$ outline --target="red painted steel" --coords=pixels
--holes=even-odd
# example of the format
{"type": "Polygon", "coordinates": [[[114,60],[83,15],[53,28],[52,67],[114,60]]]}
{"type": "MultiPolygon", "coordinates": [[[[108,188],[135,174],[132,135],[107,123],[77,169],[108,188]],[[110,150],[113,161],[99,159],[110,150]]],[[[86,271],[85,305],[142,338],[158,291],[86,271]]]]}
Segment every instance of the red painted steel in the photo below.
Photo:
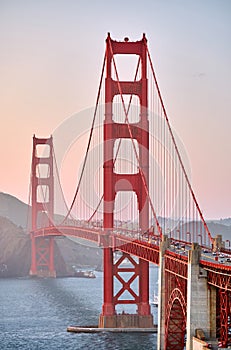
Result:
{"type": "Polygon", "coordinates": [[[187,289],[187,279],[188,267],[187,260],[172,252],[167,252],[165,259],[165,278],[166,282],[165,291],[166,289],[165,298],[165,350],[171,349],[182,350],[184,349],[184,342],[186,326],[186,311],[187,289]]]}
{"type": "Polygon", "coordinates": [[[222,343],[222,346],[226,346],[228,342],[228,336],[229,338],[228,329],[228,316],[230,316],[229,313],[229,305],[228,292],[223,290],[219,290],[220,308],[220,336],[219,338],[222,343]]]}
{"type": "Polygon", "coordinates": [[[38,138],[34,136],[33,139],[32,168],[32,216],[31,239],[32,242],[31,247],[31,262],[30,275],[42,275],[55,276],[54,257],[54,238],[49,236],[40,238],[36,238],[34,232],[42,225],[41,221],[45,218],[46,222],[46,226],[53,226],[54,208],[54,187],[53,164],[53,142],[52,137],[48,138],[38,138]],[[39,169],[41,165],[46,165],[48,173],[42,176],[40,173],[43,169],[39,169]],[[44,146],[44,154],[38,155],[38,146],[44,146]],[[45,150],[46,146],[49,150],[45,150]]]}
{"type": "MultiPolygon", "coordinates": [[[[118,42],[111,39],[109,34],[107,39],[106,60],[105,102],[104,139],[104,230],[107,231],[113,230],[114,222],[114,211],[116,194],[120,191],[126,191],[132,189],[136,194],[138,203],[139,217],[139,224],[142,234],[149,229],[149,206],[145,186],[148,188],[149,176],[149,142],[148,121],[147,108],[148,104],[147,97],[146,39],[144,36],[141,41],[133,42],[126,41],[122,42],[118,42]],[[142,176],[140,171],[135,174],[117,174],[114,170],[114,165],[113,152],[115,141],[119,138],[131,138],[131,132],[135,132],[132,138],[137,140],[139,147],[139,159],[141,166],[142,176]],[[115,95],[135,94],[139,97],[140,105],[140,121],[129,128],[127,123],[122,124],[114,122],[113,117],[113,99],[115,95]],[[141,62],[141,80],[138,82],[128,82],[116,81],[112,79],[112,62],[115,54],[135,54],[140,56],[141,62]],[[146,183],[144,186],[142,175],[146,183]]],[[[102,311],[102,316],[110,316],[115,314],[115,305],[121,302],[114,296],[114,288],[113,277],[117,276],[116,271],[116,265],[113,265],[113,251],[111,247],[104,247],[104,301],[102,311]]],[[[139,276],[139,295],[135,299],[138,306],[138,315],[150,315],[149,294],[149,265],[147,261],[140,259],[136,272],[136,276],[139,276]]],[[[122,285],[121,291],[124,292],[126,284],[125,281],[122,285]]],[[[131,292],[131,285],[128,290],[131,292]]]]}
{"type": "Polygon", "coordinates": [[[121,284],[122,287],[118,290],[114,297],[114,303],[117,304],[138,304],[139,302],[139,297],[134,291],[131,285],[139,276],[139,265],[129,254],[123,253],[121,257],[115,262],[114,266],[113,273],[116,278],[121,284]],[[125,272],[130,272],[130,278],[126,281],[123,277],[123,273],[127,273],[125,272]],[[126,290],[131,298],[127,299],[121,298],[126,290]],[[123,266],[124,261],[126,263],[130,263],[130,265],[128,266],[123,266]]]}
{"type": "MultiPolygon", "coordinates": [[[[208,274],[208,283],[216,287],[217,295],[217,336],[222,347],[226,347],[231,345],[231,280],[230,267],[226,266],[220,266],[213,264],[212,267],[210,262],[210,265],[204,267],[208,274]]],[[[203,263],[205,266],[206,264],[204,261],[203,263]]]]}
{"type": "Polygon", "coordinates": [[[166,342],[165,349],[180,350],[184,349],[185,336],[186,328],[186,305],[185,296],[179,288],[175,288],[171,293],[168,301],[166,313],[166,342]]]}

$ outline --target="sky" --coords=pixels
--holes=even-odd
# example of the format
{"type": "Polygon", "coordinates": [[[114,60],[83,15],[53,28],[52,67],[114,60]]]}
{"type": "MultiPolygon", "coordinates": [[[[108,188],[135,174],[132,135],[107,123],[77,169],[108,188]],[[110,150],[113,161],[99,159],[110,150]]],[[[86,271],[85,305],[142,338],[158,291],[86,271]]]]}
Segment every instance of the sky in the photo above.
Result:
{"type": "Polygon", "coordinates": [[[1,119],[0,156],[1,161],[0,180],[0,191],[14,195],[23,201],[28,203],[32,146],[32,136],[47,137],[55,131],[67,118],[80,111],[94,106],[98,89],[107,33],[110,32],[113,39],[122,40],[125,36],[137,41],[146,33],[150,52],[165,105],[171,123],[186,148],[191,165],[192,177],[192,185],[205,218],[220,218],[231,217],[231,158],[231,43],[231,0],[145,0],[141,1],[79,0],[0,0],[0,115],[1,119]]]}

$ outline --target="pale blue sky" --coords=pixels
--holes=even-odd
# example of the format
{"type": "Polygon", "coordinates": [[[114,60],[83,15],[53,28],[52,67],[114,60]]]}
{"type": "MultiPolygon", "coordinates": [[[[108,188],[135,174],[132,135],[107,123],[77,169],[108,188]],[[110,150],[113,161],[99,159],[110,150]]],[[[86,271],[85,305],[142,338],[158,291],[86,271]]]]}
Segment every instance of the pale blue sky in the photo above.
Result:
{"type": "Polygon", "coordinates": [[[161,90],[171,123],[184,143],[191,161],[193,186],[206,218],[231,217],[231,181],[231,142],[230,138],[231,128],[231,2],[227,0],[163,0],[125,1],[31,0],[0,0],[0,74],[1,156],[0,190],[14,195],[27,202],[31,155],[32,135],[47,136],[67,117],[83,109],[92,107],[95,103],[107,32],[111,33],[112,38],[120,40],[127,36],[132,40],[139,40],[145,31],[161,90]]]}

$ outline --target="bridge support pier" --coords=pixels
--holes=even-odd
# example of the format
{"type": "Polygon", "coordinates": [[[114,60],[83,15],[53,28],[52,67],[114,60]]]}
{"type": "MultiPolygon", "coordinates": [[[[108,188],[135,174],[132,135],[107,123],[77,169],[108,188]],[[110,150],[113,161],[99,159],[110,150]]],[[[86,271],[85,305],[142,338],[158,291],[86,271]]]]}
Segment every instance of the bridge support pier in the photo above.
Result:
{"type": "Polygon", "coordinates": [[[214,252],[221,250],[223,248],[225,248],[224,243],[222,240],[222,235],[216,235],[215,239],[214,237],[213,246],[213,251],[216,251],[214,252]]]}
{"type": "Polygon", "coordinates": [[[153,328],[153,319],[152,315],[143,316],[136,314],[118,314],[111,316],[106,316],[101,314],[99,318],[99,328],[149,328],[153,328]]]}
{"type": "Polygon", "coordinates": [[[216,290],[208,288],[207,279],[207,272],[201,268],[199,264],[201,253],[201,248],[197,243],[193,243],[192,248],[189,252],[188,271],[187,294],[187,337],[186,350],[193,350],[193,338],[196,334],[196,329],[202,329],[204,333],[206,339],[209,339],[215,335],[216,325],[216,290]]]}

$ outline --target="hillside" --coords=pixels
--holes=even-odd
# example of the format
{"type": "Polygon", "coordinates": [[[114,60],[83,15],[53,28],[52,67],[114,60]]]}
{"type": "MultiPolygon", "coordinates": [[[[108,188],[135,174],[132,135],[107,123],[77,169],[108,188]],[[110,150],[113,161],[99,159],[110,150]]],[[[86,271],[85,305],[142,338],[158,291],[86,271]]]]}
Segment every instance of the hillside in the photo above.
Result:
{"type": "MultiPolygon", "coordinates": [[[[30,239],[26,231],[28,211],[28,206],[13,196],[4,193],[0,193],[0,277],[24,276],[29,274],[31,256],[30,239]],[[5,265],[8,267],[6,271],[5,265]]],[[[73,272],[72,266],[80,267],[95,266],[101,266],[102,262],[102,256],[101,249],[84,246],[80,245],[65,237],[63,238],[57,238],[55,244],[55,261],[56,271],[58,276],[66,276],[73,272]]]]}
{"type": "Polygon", "coordinates": [[[15,197],[11,195],[1,192],[0,193],[0,216],[3,217],[7,218],[12,222],[18,226],[22,226],[20,227],[25,228],[27,227],[28,209],[28,205],[24,203],[15,197]]]}
{"type": "Polygon", "coordinates": [[[213,223],[224,225],[229,226],[231,226],[231,218],[224,218],[226,219],[214,220],[209,220],[208,223],[212,222],[213,223]]]}
{"type": "Polygon", "coordinates": [[[221,223],[223,220],[219,220],[221,221],[211,221],[207,223],[208,225],[208,227],[213,237],[214,237],[218,234],[222,235],[223,240],[231,240],[231,225],[229,225],[221,223]]]}
{"type": "Polygon", "coordinates": [[[0,216],[0,276],[3,277],[20,276],[27,275],[29,271],[30,261],[30,243],[29,238],[24,232],[22,228],[17,226],[8,219],[0,216]]]}
{"type": "MultiPolygon", "coordinates": [[[[223,240],[230,239],[231,241],[231,218],[225,218],[227,219],[214,220],[210,220],[206,221],[206,222],[211,233],[212,237],[214,237],[219,234],[220,235],[222,235],[223,239],[223,240]]],[[[167,220],[167,223],[172,227],[178,227],[179,225],[178,221],[171,220],[167,220]]],[[[162,217],[158,217],[159,224],[164,226],[166,220],[162,217]]],[[[192,222],[189,223],[190,227],[192,226],[192,222]]],[[[182,223],[182,227],[183,226],[186,224],[182,223]]],[[[153,224],[155,227],[155,224],[153,220],[153,224]]],[[[192,227],[191,230],[193,230],[192,227]]],[[[184,230],[185,232],[185,227],[184,230]]]]}
{"type": "MultiPolygon", "coordinates": [[[[0,277],[14,277],[27,276],[29,273],[31,257],[31,252],[30,237],[24,232],[22,228],[17,226],[8,219],[6,218],[0,217],[0,277]]],[[[67,275],[67,271],[65,263],[59,249],[55,243],[55,254],[54,252],[56,270],[58,276],[63,276],[67,275]]]]}

